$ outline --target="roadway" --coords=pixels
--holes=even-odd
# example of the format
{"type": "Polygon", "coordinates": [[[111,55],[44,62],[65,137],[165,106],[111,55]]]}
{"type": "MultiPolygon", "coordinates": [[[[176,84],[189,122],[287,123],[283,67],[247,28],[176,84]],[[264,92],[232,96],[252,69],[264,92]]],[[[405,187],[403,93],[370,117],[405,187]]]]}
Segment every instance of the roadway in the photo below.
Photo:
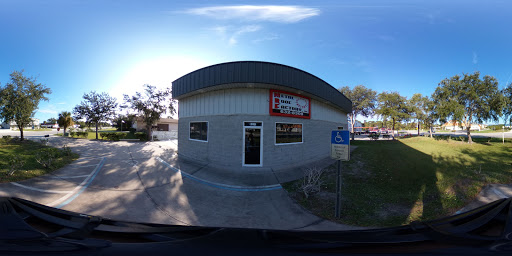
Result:
{"type": "MultiPolygon", "coordinates": [[[[504,135],[504,138],[512,138],[512,129],[511,131],[505,132],[484,133],[480,133],[472,131],[471,134],[472,138],[489,138],[487,137],[502,138],[504,135]]],[[[466,131],[456,131],[454,132],[437,132],[433,134],[436,135],[450,135],[456,137],[462,136],[467,137],[466,131]]],[[[356,135],[355,138],[359,140],[369,140],[368,135],[356,135]]],[[[400,130],[400,132],[406,132],[415,135],[417,134],[417,130],[400,130]]],[[[429,133],[421,130],[420,135],[424,135],[429,133]]],[[[395,135],[396,137],[396,133],[395,131],[395,135]]]]}
{"type": "MultiPolygon", "coordinates": [[[[512,138],[512,131],[507,131],[509,132],[501,132],[487,133],[483,133],[471,132],[471,136],[476,138],[481,137],[479,138],[485,137],[483,138],[487,137],[502,138],[503,136],[506,138],[512,138]]],[[[456,131],[454,132],[437,132],[434,134],[442,135],[446,135],[459,136],[463,136],[467,137],[466,131],[456,131]]]]}

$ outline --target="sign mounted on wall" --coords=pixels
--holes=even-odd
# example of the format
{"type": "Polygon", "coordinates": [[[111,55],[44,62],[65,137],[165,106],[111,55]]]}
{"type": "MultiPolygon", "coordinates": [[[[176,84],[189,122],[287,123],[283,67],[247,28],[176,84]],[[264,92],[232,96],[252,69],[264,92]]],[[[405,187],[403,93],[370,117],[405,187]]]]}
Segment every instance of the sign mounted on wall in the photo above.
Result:
{"type": "Polygon", "coordinates": [[[311,109],[311,101],[309,97],[303,96],[298,94],[277,90],[272,90],[271,88],[270,92],[269,111],[270,115],[291,117],[302,118],[310,119],[311,109]]]}

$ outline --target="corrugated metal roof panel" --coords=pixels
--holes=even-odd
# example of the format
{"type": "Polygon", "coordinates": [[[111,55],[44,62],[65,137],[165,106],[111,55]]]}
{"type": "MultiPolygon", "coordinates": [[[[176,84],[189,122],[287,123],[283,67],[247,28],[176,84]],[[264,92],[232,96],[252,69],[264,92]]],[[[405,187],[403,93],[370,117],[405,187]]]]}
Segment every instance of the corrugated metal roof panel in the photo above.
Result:
{"type": "Polygon", "coordinates": [[[194,91],[223,84],[233,84],[240,87],[243,83],[254,83],[271,84],[289,87],[309,93],[330,102],[334,105],[342,109],[346,112],[351,112],[352,108],[352,102],[337,90],[333,87],[321,79],[307,72],[288,66],[276,63],[253,61],[240,61],[217,64],[194,71],[174,81],[172,84],[173,97],[176,98],[194,91]]]}

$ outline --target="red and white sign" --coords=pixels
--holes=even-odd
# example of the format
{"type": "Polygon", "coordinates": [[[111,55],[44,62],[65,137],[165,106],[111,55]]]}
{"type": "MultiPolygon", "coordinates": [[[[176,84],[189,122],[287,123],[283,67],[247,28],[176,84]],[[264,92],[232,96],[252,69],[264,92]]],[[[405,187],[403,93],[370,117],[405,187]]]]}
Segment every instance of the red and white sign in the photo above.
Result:
{"type": "Polygon", "coordinates": [[[311,107],[311,101],[309,97],[304,96],[293,93],[277,90],[270,90],[270,107],[269,109],[270,115],[291,117],[302,118],[310,119],[311,107]]]}

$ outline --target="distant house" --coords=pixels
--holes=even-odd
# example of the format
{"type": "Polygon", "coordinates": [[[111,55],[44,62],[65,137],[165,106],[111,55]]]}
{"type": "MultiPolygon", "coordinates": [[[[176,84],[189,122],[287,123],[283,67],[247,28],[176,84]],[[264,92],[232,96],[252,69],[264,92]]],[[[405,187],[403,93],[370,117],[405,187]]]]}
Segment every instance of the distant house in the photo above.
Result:
{"type": "MultiPolygon", "coordinates": [[[[448,130],[466,130],[466,126],[464,123],[460,123],[457,121],[451,120],[453,121],[446,122],[446,123],[441,125],[443,129],[448,130]]],[[[484,124],[471,124],[470,130],[477,130],[479,131],[486,128],[488,126],[484,124]]]]}
{"type": "MultiPolygon", "coordinates": [[[[355,120],[354,123],[354,132],[362,132],[363,130],[363,126],[360,121],[355,120]]],[[[351,120],[352,119],[348,118],[348,129],[351,133],[352,131],[352,127],[351,120]]]]}
{"type": "Polygon", "coordinates": [[[56,123],[46,123],[39,125],[43,128],[59,128],[59,125],[56,123]]]}
{"type": "MultiPolygon", "coordinates": [[[[162,118],[152,126],[152,135],[160,140],[168,139],[177,138],[178,128],[178,119],[162,118]]],[[[146,130],[146,123],[139,116],[133,123],[132,128],[136,128],[136,131],[141,131],[146,130]]]]}
{"type": "MultiPolygon", "coordinates": [[[[177,119],[165,118],[161,118],[156,124],[152,126],[152,130],[157,131],[177,131],[178,129],[178,121],[177,119]]],[[[143,118],[137,118],[133,123],[132,128],[134,128],[138,131],[146,130],[146,123],[141,119],[143,118]]]]}
{"type": "MultiPolygon", "coordinates": [[[[35,117],[29,124],[24,127],[24,129],[37,129],[40,127],[39,123],[39,119],[35,119],[35,117]]],[[[4,129],[16,129],[18,128],[16,122],[14,121],[12,121],[8,123],[5,122],[1,124],[1,128],[4,129]]]]}

